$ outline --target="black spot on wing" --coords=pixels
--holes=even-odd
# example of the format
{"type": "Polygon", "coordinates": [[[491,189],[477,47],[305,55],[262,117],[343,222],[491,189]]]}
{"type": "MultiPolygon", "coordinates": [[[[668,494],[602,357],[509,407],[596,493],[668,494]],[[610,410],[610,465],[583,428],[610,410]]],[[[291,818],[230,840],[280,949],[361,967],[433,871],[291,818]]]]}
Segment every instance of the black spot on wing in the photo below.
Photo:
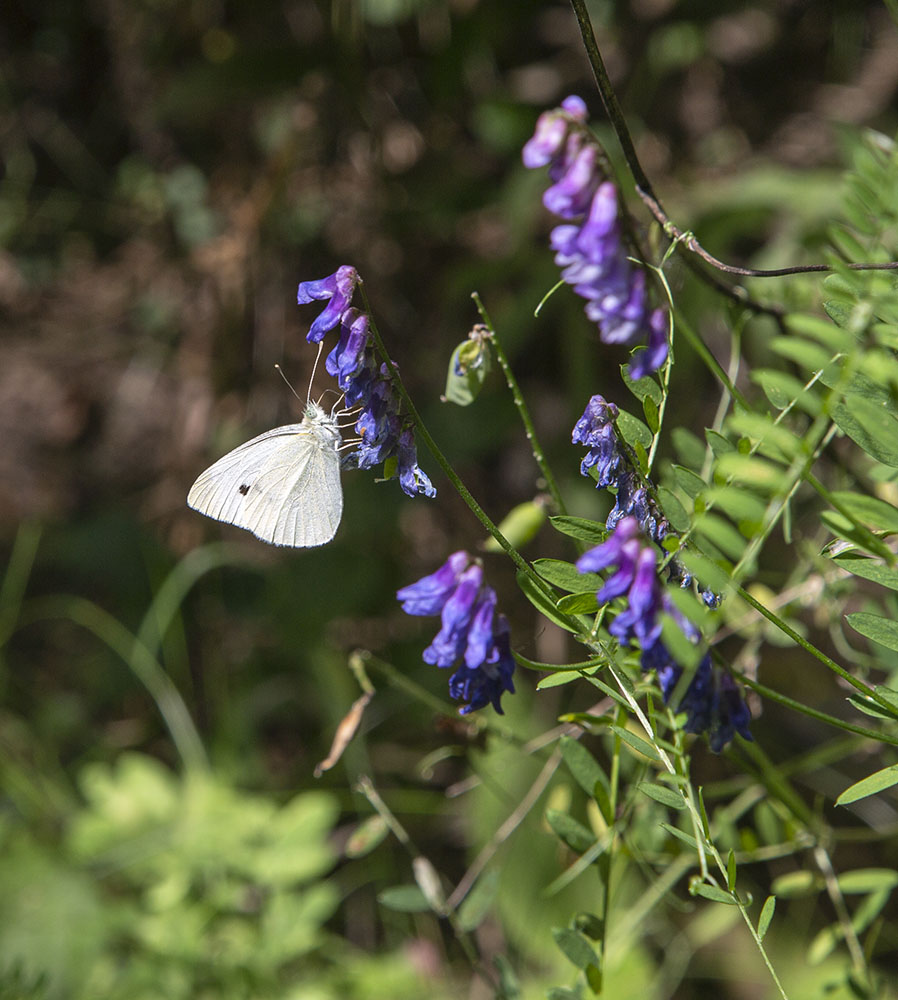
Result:
{"type": "Polygon", "coordinates": [[[244,496],[246,496],[250,490],[250,486],[246,484],[243,484],[238,487],[238,491],[244,496]]]}

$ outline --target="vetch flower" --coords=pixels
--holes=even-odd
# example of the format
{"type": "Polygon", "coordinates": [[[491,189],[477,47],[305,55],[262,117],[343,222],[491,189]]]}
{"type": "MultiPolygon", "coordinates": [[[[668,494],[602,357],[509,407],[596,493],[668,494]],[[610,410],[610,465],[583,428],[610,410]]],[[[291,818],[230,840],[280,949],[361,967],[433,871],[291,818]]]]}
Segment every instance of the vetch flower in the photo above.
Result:
{"type": "Polygon", "coordinates": [[[585,311],[589,319],[597,324],[602,342],[640,348],[630,356],[630,375],[637,379],[660,368],[668,354],[667,311],[651,308],[645,288],[645,272],[631,264],[620,230],[617,189],[604,175],[599,148],[585,128],[586,108],[580,98],[569,97],[557,108],[540,116],[534,135],[524,146],[521,159],[528,168],[547,166],[551,184],[542,197],[545,207],[568,223],[554,228],[549,241],[556,253],[555,262],[562,270],[562,279],[587,301],[585,311]]]}
{"type": "MultiPolygon", "coordinates": [[[[619,520],[613,532],[604,542],[585,553],[576,564],[581,573],[614,570],[596,594],[599,604],[621,597],[626,598],[626,607],[617,614],[608,629],[625,647],[639,646],[642,670],[655,671],[665,704],[669,702],[683,672],[662,639],[661,613],[673,618],[690,641],[696,644],[700,639],[699,631],[675,607],[663,588],[657,572],[657,552],[632,515],[619,520]]],[[[737,731],[746,739],[752,739],[749,729],[750,714],[738,688],[730,675],[714,669],[707,653],[701,660],[676,710],[687,714],[685,730],[692,733],[707,732],[712,750],[717,753],[731,740],[737,731]]]]}
{"type": "Polygon", "coordinates": [[[307,341],[319,344],[327,333],[339,325],[339,339],[325,359],[325,370],[336,379],[347,407],[358,412],[355,428],[358,438],[357,446],[343,453],[342,468],[366,469],[394,459],[401,489],[409,496],[424,495],[432,498],[437,493],[430,480],[417,464],[414,434],[408,420],[400,412],[400,402],[389,366],[378,362],[370,335],[370,317],[351,304],[354,292],[361,279],[355,268],[344,264],[333,274],[321,279],[299,283],[297,299],[300,304],[323,300],[327,303],[310,328],[307,341]]]}
{"type": "Polygon", "coordinates": [[[354,267],[343,265],[333,274],[323,279],[301,282],[298,288],[297,300],[298,304],[306,304],[316,300],[329,300],[326,306],[313,323],[307,335],[307,342],[312,343],[319,343],[326,333],[336,326],[349,306],[356,286],[359,281],[359,275],[354,267]]]}
{"type": "Polygon", "coordinates": [[[452,667],[461,662],[449,681],[449,693],[454,699],[468,702],[460,710],[461,714],[467,714],[491,703],[497,712],[502,713],[501,694],[514,691],[512,677],[515,668],[507,620],[496,611],[497,598],[494,589],[484,582],[482,565],[463,550],[451,555],[437,571],[397,591],[397,597],[406,613],[413,615],[441,615],[441,627],[433,641],[422,653],[423,661],[444,668],[452,667]]]}

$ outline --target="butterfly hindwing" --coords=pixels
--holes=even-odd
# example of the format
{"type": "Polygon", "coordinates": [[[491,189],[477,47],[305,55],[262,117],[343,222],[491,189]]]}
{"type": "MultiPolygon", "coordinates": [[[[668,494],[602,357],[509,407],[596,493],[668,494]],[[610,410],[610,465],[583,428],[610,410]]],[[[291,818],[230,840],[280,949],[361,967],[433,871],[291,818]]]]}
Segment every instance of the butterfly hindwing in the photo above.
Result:
{"type": "Polygon", "coordinates": [[[198,477],[188,495],[188,505],[206,515],[248,530],[264,541],[279,545],[309,547],[324,544],[335,535],[342,512],[342,495],[338,449],[340,438],[334,421],[317,407],[311,406],[303,423],[276,428],[254,438],[225,455],[198,477]]]}

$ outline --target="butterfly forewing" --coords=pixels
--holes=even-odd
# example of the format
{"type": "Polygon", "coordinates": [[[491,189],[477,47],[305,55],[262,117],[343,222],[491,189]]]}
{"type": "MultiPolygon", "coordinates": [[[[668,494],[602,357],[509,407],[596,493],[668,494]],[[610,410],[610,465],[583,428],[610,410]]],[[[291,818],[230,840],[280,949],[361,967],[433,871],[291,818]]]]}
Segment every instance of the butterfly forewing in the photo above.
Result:
{"type": "Polygon", "coordinates": [[[273,429],[245,443],[216,462],[197,479],[188,495],[188,505],[208,516],[248,530],[264,541],[279,545],[306,547],[322,545],[334,537],[343,511],[338,448],[340,437],[333,420],[316,407],[311,406],[303,423],[273,429]]]}

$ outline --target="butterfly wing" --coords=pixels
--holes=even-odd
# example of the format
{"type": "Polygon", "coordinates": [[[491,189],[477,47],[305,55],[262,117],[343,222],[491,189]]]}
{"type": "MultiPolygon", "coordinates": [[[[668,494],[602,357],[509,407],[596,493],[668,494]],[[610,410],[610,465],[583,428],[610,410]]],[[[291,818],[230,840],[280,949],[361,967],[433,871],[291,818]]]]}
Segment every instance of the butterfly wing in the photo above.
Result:
{"type": "Polygon", "coordinates": [[[248,530],[264,541],[278,545],[309,547],[323,544],[334,537],[342,515],[342,495],[339,458],[332,437],[323,436],[320,428],[305,422],[271,430],[234,449],[200,475],[189,492],[187,504],[205,515],[248,530]]]}

